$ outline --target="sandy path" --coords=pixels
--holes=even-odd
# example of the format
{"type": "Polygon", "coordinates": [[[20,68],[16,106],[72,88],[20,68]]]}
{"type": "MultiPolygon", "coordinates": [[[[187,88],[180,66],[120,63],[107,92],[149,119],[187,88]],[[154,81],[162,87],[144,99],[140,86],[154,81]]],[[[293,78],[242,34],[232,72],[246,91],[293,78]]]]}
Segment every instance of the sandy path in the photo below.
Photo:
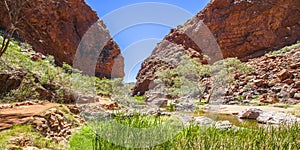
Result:
{"type": "Polygon", "coordinates": [[[38,115],[46,110],[50,108],[58,105],[59,104],[47,103],[43,103],[45,104],[37,105],[21,106],[13,107],[15,108],[4,109],[0,109],[0,131],[11,127],[14,125],[22,124],[27,122],[28,121],[32,118],[32,116],[38,115]]]}

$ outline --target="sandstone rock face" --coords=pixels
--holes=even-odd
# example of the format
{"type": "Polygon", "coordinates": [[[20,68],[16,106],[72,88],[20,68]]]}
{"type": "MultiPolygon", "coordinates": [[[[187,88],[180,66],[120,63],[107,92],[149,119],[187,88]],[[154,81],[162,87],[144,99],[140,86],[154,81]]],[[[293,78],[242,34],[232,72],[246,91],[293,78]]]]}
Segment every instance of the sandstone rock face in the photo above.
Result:
{"type": "Polygon", "coordinates": [[[213,0],[208,4],[206,8],[182,26],[172,30],[154,50],[151,56],[145,60],[137,77],[137,83],[133,93],[136,94],[140,93],[142,94],[150,88],[152,82],[155,78],[155,72],[166,67],[174,67],[175,63],[169,60],[180,53],[184,52],[205,62],[211,63],[222,58],[233,57],[237,57],[242,60],[246,60],[264,55],[266,52],[282,48],[284,46],[292,44],[300,39],[300,0],[213,0]],[[209,56],[210,60],[203,59],[203,54],[209,56]],[[214,37],[219,45],[215,45],[214,37]],[[211,32],[207,33],[206,26],[211,32]],[[167,62],[163,60],[169,58],[167,62]]]}
{"type": "MultiPolygon", "coordinates": [[[[120,54],[120,50],[118,46],[111,38],[108,31],[103,23],[99,19],[94,11],[82,0],[52,0],[46,1],[34,0],[27,4],[22,8],[21,13],[24,18],[18,27],[23,31],[19,32],[24,40],[33,46],[33,49],[44,54],[49,54],[54,56],[57,64],[61,65],[65,62],[72,65],[74,60],[76,51],[79,44],[84,35],[90,27],[95,23],[100,26],[97,32],[103,39],[97,39],[98,36],[93,39],[90,43],[85,43],[87,46],[98,42],[96,41],[106,41],[104,48],[98,50],[98,51],[102,50],[97,63],[94,69],[97,76],[111,78],[112,66],[114,66],[119,71],[114,71],[114,77],[124,77],[123,64],[123,58],[120,54]]],[[[6,28],[9,24],[8,14],[2,2],[0,4],[0,25],[6,28]]],[[[84,58],[88,59],[87,54],[84,58]]],[[[89,62],[81,62],[85,64],[89,62]]]]}

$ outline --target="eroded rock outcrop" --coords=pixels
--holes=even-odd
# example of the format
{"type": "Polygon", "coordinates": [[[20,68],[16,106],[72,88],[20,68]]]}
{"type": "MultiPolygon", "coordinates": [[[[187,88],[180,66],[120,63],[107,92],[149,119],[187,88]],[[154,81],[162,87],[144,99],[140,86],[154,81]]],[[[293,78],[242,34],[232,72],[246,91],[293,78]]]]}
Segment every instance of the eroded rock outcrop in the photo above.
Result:
{"type": "Polygon", "coordinates": [[[182,26],[172,30],[154,50],[151,56],[142,64],[142,68],[139,72],[137,78],[137,83],[134,89],[134,94],[143,93],[153,86],[153,81],[155,78],[155,72],[166,67],[173,67],[177,64],[171,61],[183,51],[193,57],[197,57],[205,63],[211,63],[222,58],[233,57],[237,57],[242,60],[246,60],[264,55],[266,52],[278,49],[294,43],[300,39],[300,0],[213,0],[198,14],[182,26]],[[210,56],[209,60],[203,59],[203,55],[210,56]],[[207,32],[207,27],[211,32],[207,32]]]}
{"type": "MultiPolygon", "coordinates": [[[[120,54],[120,50],[118,46],[111,38],[108,31],[103,23],[99,19],[94,11],[82,0],[50,0],[48,1],[34,0],[23,6],[21,10],[21,17],[24,17],[18,26],[22,32],[19,32],[24,40],[33,46],[33,49],[44,54],[49,54],[54,56],[57,64],[61,65],[65,62],[72,65],[74,60],[76,51],[79,44],[84,35],[91,26],[95,24],[99,25],[97,33],[104,39],[91,38],[91,41],[84,44],[91,45],[100,41],[106,41],[104,48],[96,50],[98,51],[102,50],[95,68],[95,74],[100,77],[105,77],[110,78],[113,66],[119,71],[114,71],[114,77],[124,77],[123,64],[123,58],[120,54]]],[[[9,24],[8,14],[3,2],[0,2],[0,25],[8,28],[9,24]]],[[[89,59],[88,52],[86,52],[84,57],[88,60],[89,59]]],[[[88,61],[81,63],[89,63],[88,61]]]]}

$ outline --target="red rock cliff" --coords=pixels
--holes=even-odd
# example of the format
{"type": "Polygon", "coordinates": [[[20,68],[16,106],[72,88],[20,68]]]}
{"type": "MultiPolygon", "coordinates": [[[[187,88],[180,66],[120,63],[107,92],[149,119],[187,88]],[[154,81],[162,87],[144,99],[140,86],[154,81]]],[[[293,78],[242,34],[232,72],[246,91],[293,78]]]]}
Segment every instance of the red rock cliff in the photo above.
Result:
{"type": "MultiPolygon", "coordinates": [[[[31,0],[30,2],[22,7],[21,12],[23,19],[21,24],[18,26],[21,30],[20,34],[22,35],[23,39],[33,46],[33,49],[44,54],[49,54],[54,56],[57,64],[61,66],[64,61],[72,66],[77,48],[82,38],[88,29],[99,20],[95,12],[82,0],[31,0]]],[[[101,21],[97,24],[103,27],[97,32],[106,36],[99,36],[101,37],[105,37],[107,42],[99,57],[96,69],[95,70],[97,77],[106,77],[110,79],[113,65],[116,68],[114,72],[114,77],[124,77],[123,64],[123,57],[122,57],[118,46],[111,38],[108,31],[103,23],[101,21]]],[[[8,26],[8,14],[2,1],[0,8],[1,11],[0,16],[0,22],[1,26],[6,27],[8,26]]],[[[92,39],[95,41],[104,39],[92,39]]]]}
{"type": "Polygon", "coordinates": [[[300,0],[212,0],[202,11],[182,26],[172,30],[154,50],[152,54],[142,65],[137,77],[137,82],[134,90],[134,94],[143,93],[153,86],[152,82],[155,78],[155,71],[168,67],[173,67],[177,64],[172,62],[171,58],[177,57],[182,51],[194,57],[199,57],[205,64],[206,60],[203,59],[203,47],[205,50],[205,54],[211,57],[212,62],[227,57],[237,57],[242,60],[246,60],[264,55],[267,51],[275,50],[294,43],[300,39],[300,0]],[[213,44],[202,39],[211,36],[197,27],[201,26],[202,22],[208,27],[219,46],[213,44]]]}

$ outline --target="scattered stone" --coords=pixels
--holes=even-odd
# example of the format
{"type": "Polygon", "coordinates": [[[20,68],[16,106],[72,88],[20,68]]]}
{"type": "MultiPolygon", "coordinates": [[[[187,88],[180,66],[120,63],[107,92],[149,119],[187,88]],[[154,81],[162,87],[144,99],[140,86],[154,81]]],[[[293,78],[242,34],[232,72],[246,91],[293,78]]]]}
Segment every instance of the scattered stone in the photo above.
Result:
{"type": "Polygon", "coordinates": [[[295,93],[294,96],[295,99],[300,100],[300,93],[295,93]]]}
{"type": "Polygon", "coordinates": [[[264,80],[260,79],[256,80],[253,81],[253,82],[255,86],[260,87],[265,85],[265,84],[264,80]]]}
{"type": "Polygon", "coordinates": [[[181,118],[181,120],[185,126],[191,125],[190,124],[190,122],[194,121],[194,117],[190,116],[191,115],[180,114],[176,114],[172,116],[179,118],[180,120],[181,118]]]}
{"type": "Polygon", "coordinates": [[[293,124],[300,121],[299,118],[295,117],[296,116],[291,115],[281,112],[273,112],[269,111],[271,112],[262,112],[256,120],[260,123],[267,124],[278,124],[276,125],[283,124],[293,124]]]}
{"type": "Polygon", "coordinates": [[[154,100],[150,102],[151,104],[159,107],[163,107],[167,106],[168,102],[168,99],[164,98],[156,98],[158,99],[154,99],[154,100]]]}
{"type": "Polygon", "coordinates": [[[215,121],[210,118],[201,116],[199,117],[194,117],[194,122],[202,126],[207,126],[211,125],[215,123],[215,121]]]}
{"type": "Polygon", "coordinates": [[[233,127],[232,123],[231,123],[228,121],[220,121],[216,122],[215,126],[217,129],[226,130],[231,129],[233,127]]]}
{"type": "Polygon", "coordinates": [[[193,112],[195,109],[195,105],[192,103],[185,103],[183,104],[175,104],[175,107],[176,111],[189,112],[193,112]]]}
{"type": "Polygon", "coordinates": [[[101,104],[103,108],[107,109],[108,110],[113,110],[117,109],[118,105],[119,106],[117,102],[111,102],[107,104],[101,104]]]}
{"type": "Polygon", "coordinates": [[[264,103],[273,104],[280,102],[279,101],[279,100],[276,94],[265,94],[263,95],[258,98],[260,102],[264,103]]]}
{"type": "Polygon", "coordinates": [[[52,108],[44,113],[43,115],[39,116],[35,116],[32,122],[34,127],[36,130],[38,132],[47,137],[49,137],[59,142],[66,140],[70,137],[71,133],[72,124],[70,120],[67,119],[64,115],[64,113],[59,110],[55,109],[57,108],[52,108]]]}
{"type": "Polygon", "coordinates": [[[283,81],[292,77],[293,76],[292,73],[291,74],[288,70],[284,69],[283,70],[279,72],[277,76],[280,81],[283,81]]]}
{"type": "Polygon", "coordinates": [[[40,61],[45,59],[46,57],[42,54],[38,52],[31,54],[31,60],[34,61],[40,61]]]}
{"type": "Polygon", "coordinates": [[[71,113],[75,114],[79,114],[80,112],[80,111],[76,105],[67,105],[67,106],[71,113]]]}
{"type": "Polygon", "coordinates": [[[291,105],[295,105],[299,103],[300,103],[300,101],[298,100],[296,100],[292,98],[287,98],[289,99],[284,99],[282,102],[285,104],[291,105]]]}
{"type": "Polygon", "coordinates": [[[297,63],[293,64],[290,65],[291,70],[292,69],[296,69],[300,67],[300,62],[297,63]]]}
{"type": "Polygon", "coordinates": [[[228,104],[231,105],[236,105],[241,103],[238,101],[229,101],[228,104]]]}

